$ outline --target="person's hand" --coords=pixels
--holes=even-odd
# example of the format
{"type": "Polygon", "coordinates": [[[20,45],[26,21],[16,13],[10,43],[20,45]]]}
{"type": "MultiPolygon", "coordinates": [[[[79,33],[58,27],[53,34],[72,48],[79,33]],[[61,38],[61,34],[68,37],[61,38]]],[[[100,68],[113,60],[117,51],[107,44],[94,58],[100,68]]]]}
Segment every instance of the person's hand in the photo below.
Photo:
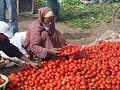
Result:
{"type": "Polygon", "coordinates": [[[34,67],[36,68],[41,67],[42,67],[41,62],[30,61],[29,64],[34,67]]]}
{"type": "Polygon", "coordinates": [[[65,44],[66,46],[71,45],[69,42],[65,42],[65,44]]]}
{"type": "Polygon", "coordinates": [[[42,61],[36,62],[29,59],[24,55],[20,58],[20,59],[27,62],[32,66],[36,68],[41,67],[42,67],[41,62],[42,61]]]}
{"type": "Polygon", "coordinates": [[[51,48],[53,49],[49,49],[48,52],[50,54],[55,54],[53,55],[60,54],[61,53],[60,48],[51,48]]]}

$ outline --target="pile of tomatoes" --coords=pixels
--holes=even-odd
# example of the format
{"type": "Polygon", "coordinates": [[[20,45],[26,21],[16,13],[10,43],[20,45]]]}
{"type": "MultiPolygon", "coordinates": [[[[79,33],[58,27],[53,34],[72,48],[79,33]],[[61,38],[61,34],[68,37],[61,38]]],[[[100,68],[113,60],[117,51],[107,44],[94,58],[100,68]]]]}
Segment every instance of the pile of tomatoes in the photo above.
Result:
{"type": "Polygon", "coordinates": [[[84,54],[84,57],[82,57],[76,60],[72,58],[71,58],[68,60],[64,59],[62,60],[58,60],[54,59],[47,61],[43,61],[42,63],[43,67],[38,69],[36,69],[28,65],[24,65],[21,70],[20,72],[11,74],[8,76],[9,80],[6,90],[71,90],[90,89],[120,89],[120,75],[118,74],[120,71],[120,42],[101,42],[100,44],[83,48],[81,52],[84,54]]]}
{"type": "Polygon", "coordinates": [[[0,85],[4,84],[5,83],[5,79],[4,79],[0,77],[0,85]]]}

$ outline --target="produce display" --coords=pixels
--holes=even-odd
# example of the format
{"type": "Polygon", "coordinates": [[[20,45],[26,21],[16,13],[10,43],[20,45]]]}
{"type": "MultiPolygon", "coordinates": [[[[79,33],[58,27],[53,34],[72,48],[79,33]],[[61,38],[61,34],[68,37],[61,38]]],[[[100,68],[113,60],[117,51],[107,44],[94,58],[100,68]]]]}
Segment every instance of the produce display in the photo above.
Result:
{"type": "Polygon", "coordinates": [[[4,84],[5,83],[5,79],[4,79],[0,77],[0,85],[4,84]]]}
{"type": "Polygon", "coordinates": [[[84,57],[76,59],[70,58],[69,60],[63,59],[62,60],[54,59],[47,61],[43,61],[42,63],[43,67],[38,69],[34,68],[33,67],[28,65],[24,65],[21,69],[21,71],[17,73],[13,73],[8,76],[9,80],[6,90],[80,90],[86,88],[90,90],[91,89],[104,89],[102,90],[108,89],[106,90],[112,89],[116,89],[116,90],[120,89],[120,46],[120,42],[104,42],[104,41],[100,43],[100,44],[92,46],[89,46],[82,48],[81,52],[84,56],[84,57]]]}

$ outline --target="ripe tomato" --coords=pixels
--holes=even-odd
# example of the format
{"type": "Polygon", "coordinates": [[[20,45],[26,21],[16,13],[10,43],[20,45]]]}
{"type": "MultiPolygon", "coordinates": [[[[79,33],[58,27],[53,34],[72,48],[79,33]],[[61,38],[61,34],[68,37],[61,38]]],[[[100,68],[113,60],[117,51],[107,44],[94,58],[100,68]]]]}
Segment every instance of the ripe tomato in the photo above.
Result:
{"type": "Polygon", "coordinates": [[[0,85],[6,82],[5,81],[3,78],[0,78],[0,85]]]}

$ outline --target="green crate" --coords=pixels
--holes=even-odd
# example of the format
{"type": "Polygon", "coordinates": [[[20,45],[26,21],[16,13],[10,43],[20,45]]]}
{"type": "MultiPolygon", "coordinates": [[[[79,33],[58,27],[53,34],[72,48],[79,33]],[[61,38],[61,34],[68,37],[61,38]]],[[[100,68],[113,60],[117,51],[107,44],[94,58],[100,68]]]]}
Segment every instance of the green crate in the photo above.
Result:
{"type": "Polygon", "coordinates": [[[0,84],[0,90],[5,90],[6,84],[8,83],[8,79],[7,76],[0,74],[0,77],[6,80],[5,83],[4,82],[1,86],[0,84]]]}

